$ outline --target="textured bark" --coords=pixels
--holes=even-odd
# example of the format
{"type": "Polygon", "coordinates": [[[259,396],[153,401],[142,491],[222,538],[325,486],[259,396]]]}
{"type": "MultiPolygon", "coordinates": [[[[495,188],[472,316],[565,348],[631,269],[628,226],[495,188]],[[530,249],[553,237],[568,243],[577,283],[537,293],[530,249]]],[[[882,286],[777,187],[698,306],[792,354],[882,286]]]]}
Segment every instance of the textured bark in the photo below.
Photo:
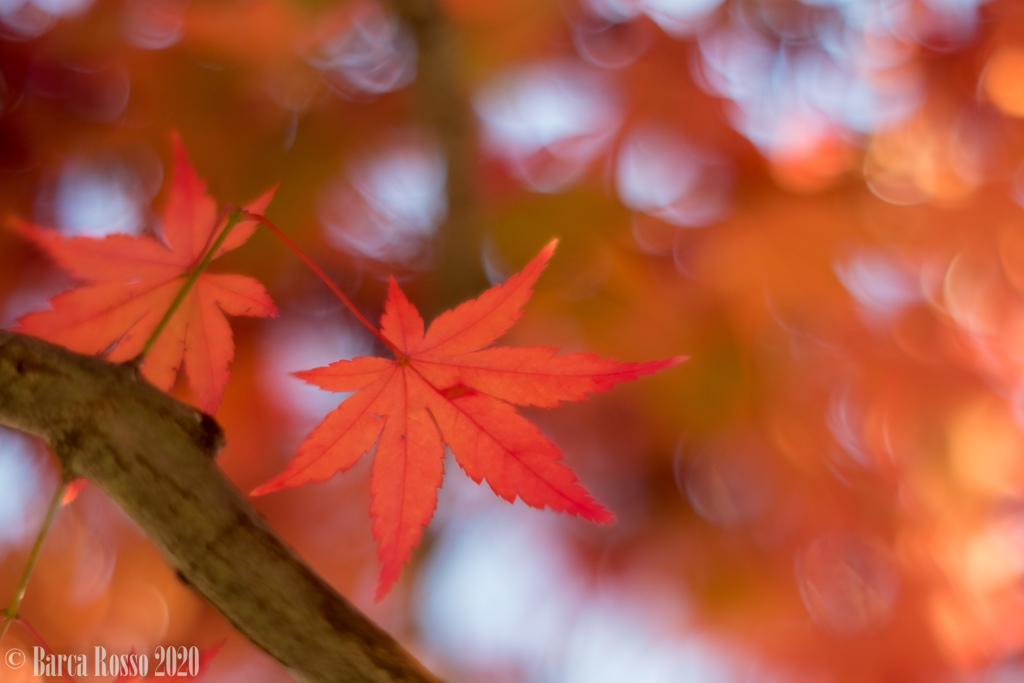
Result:
{"type": "Polygon", "coordinates": [[[300,680],[313,682],[370,681],[437,682],[435,678],[385,633],[302,563],[274,534],[263,519],[214,464],[213,458],[224,439],[215,420],[153,388],[129,365],[115,365],[15,333],[0,330],[0,424],[43,437],[59,458],[66,478],[82,476],[98,486],[127,513],[160,548],[183,577],[255,644],[285,665],[300,680]]]}

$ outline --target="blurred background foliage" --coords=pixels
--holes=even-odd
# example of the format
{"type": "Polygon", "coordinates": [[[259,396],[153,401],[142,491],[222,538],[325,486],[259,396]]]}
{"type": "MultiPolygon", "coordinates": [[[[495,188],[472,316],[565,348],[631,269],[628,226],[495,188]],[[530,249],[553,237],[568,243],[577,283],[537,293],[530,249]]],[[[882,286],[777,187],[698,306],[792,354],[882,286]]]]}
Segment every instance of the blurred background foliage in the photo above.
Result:
{"type": "MultiPolygon", "coordinates": [[[[243,203],[275,181],[282,185],[268,213],[326,268],[372,319],[381,313],[386,277],[395,273],[419,306],[435,312],[476,292],[466,282],[500,281],[555,236],[560,249],[508,343],[557,345],[638,360],[686,353],[688,364],[580,404],[531,414],[563,449],[584,482],[620,519],[608,528],[505,503],[468,481],[450,459],[436,519],[398,588],[379,605],[371,601],[377,568],[368,512],[368,463],[327,482],[255,501],[279,532],[325,577],[441,674],[453,680],[588,683],[652,682],[1009,681],[1024,675],[1024,131],[1024,5],[1007,0],[439,0],[456,69],[434,74],[415,33],[387,6],[364,0],[0,0],[0,215],[19,216],[73,234],[160,232],[157,216],[167,191],[169,130],[179,130],[197,168],[221,203],[243,203]],[[452,142],[422,112],[453,107],[423,79],[464,91],[473,112],[467,174],[455,174],[452,142]],[[457,210],[472,218],[438,237],[457,210]],[[473,206],[452,204],[454,182],[473,206]]],[[[131,522],[91,486],[60,513],[23,606],[23,615],[57,652],[152,650],[159,644],[210,646],[227,638],[207,677],[214,681],[285,681],[289,678],[182,584],[131,522]]],[[[305,387],[288,372],[381,350],[290,252],[262,231],[221,266],[259,277],[282,308],[278,321],[233,320],[238,352],[219,418],[229,435],[219,463],[243,491],[271,477],[339,397],[305,387]]],[[[43,447],[18,434],[0,430],[0,593],[12,591],[58,475],[43,447]]],[[[0,324],[9,325],[73,283],[14,233],[0,229],[0,324]]],[[[28,668],[3,672],[3,681],[34,681],[28,668]]],[[[3,646],[33,643],[17,626],[3,646]]]]}

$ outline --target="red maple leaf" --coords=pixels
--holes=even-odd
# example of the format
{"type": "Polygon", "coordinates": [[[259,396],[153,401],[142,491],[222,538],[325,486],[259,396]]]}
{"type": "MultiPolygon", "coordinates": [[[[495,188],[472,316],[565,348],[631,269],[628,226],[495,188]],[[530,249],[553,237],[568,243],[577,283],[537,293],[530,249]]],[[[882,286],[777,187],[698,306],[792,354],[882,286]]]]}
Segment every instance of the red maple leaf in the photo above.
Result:
{"type": "Polygon", "coordinates": [[[562,452],[512,405],[556,406],[559,402],[585,400],[589,394],[678,363],[683,357],[637,363],[604,358],[588,353],[559,354],[551,347],[487,347],[515,323],[556,246],[553,241],[519,273],[474,299],[440,315],[424,334],[424,322],[392,277],[380,333],[397,358],[362,357],[295,374],[303,380],[334,392],[358,392],[346,399],[314,429],[284,472],[253,491],[256,496],[326,478],[350,467],[377,443],[371,475],[371,513],[382,566],[376,599],[388,593],[434,512],[443,475],[444,445],[448,446],[465,472],[478,483],[486,479],[494,493],[511,502],[517,497],[533,507],[547,507],[602,523],[612,522],[614,516],[587,493],[569,467],[562,463],[562,452]]]}
{"type": "MultiPolygon", "coordinates": [[[[190,163],[179,136],[172,135],[174,170],[167,203],[162,213],[164,242],[150,237],[115,234],[101,238],[69,237],[19,221],[14,226],[78,279],[91,283],[64,293],[51,300],[51,310],[30,313],[18,320],[20,331],[86,354],[105,353],[110,361],[127,361],[137,356],[178,293],[189,272],[202,260],[227,220],[218,218],[216,205],[190,163]]],[[[142,374],[159,389],[169,390],[183,361],[199,407],[212,414],[220,404],[234,350],[232,334],[225,315],[276,316],[277,309],[261,283],[248,276],[202,273],[144,359],[142,374]]],[[[258,226],[251,220],[237,224],[214,256],[242,245],[258,226]]],[[[264,210],[274,195],[275,187],[246,207],[255,213],[264,210]]]]}

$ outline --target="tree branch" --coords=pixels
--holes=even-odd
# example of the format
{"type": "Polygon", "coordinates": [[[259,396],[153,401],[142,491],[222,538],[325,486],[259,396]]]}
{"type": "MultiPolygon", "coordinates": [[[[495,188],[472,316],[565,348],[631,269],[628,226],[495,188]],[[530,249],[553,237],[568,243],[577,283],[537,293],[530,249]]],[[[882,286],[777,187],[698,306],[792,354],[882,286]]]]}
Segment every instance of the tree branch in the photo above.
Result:
{"type": "Polygon", "coordinates": [[[40,340],[0,330],[0,424],[43,437],[59,458],[66,478],[83,476],[98,486],[127,513],[160,548],[185,579],[255,644],[285,665],[298,679],[311,682],[389,682],[434,683],[438,681],[397,643],[302,563],[271,531],[265,521],[217,468],[213,459],[224,438],[214,419],[164,394],[140,378],[133,368],[79,355],[40,340]]]}

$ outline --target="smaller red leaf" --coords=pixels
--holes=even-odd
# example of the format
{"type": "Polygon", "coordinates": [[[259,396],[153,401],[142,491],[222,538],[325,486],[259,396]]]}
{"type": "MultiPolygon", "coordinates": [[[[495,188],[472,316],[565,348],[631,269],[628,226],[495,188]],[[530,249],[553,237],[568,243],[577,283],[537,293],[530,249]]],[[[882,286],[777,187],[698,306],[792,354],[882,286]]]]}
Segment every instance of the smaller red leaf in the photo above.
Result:
{"type": "MultiPolygon", "coordinates": [[[[53,298],[50,310],[31,313],[18,320],[21,331],[87,354],[105,353],[111,361],[127,361],[139,355],[183,285],[187,271],[196,266],[227,222],[218,219],[216,205],[190,163],[178,135],[172,135],[174,172],[162,220],[167,247],[157,239],[113,234],[101,239],[85,237],[67,238],[56,232],[16,221],[14,228],[49,254],[56,262],[87,284],[53,298]]],[[[147,354],[142,366],[143,375],[158,388],[169,390],[183,361],[199,408],[214,413],[221,400],[234,350],[233,338],[224,315],[276,316],[276,308],[264,288],[254,279],[239,275],[215,275],[204,271],[147,354]]],[[[242,244],[257,224],[249,219],[236,226],[218,250],[217,255],[242,244]]],[[[249,206],[262,211],[274,195],[271,188],[249,206]]]]}

